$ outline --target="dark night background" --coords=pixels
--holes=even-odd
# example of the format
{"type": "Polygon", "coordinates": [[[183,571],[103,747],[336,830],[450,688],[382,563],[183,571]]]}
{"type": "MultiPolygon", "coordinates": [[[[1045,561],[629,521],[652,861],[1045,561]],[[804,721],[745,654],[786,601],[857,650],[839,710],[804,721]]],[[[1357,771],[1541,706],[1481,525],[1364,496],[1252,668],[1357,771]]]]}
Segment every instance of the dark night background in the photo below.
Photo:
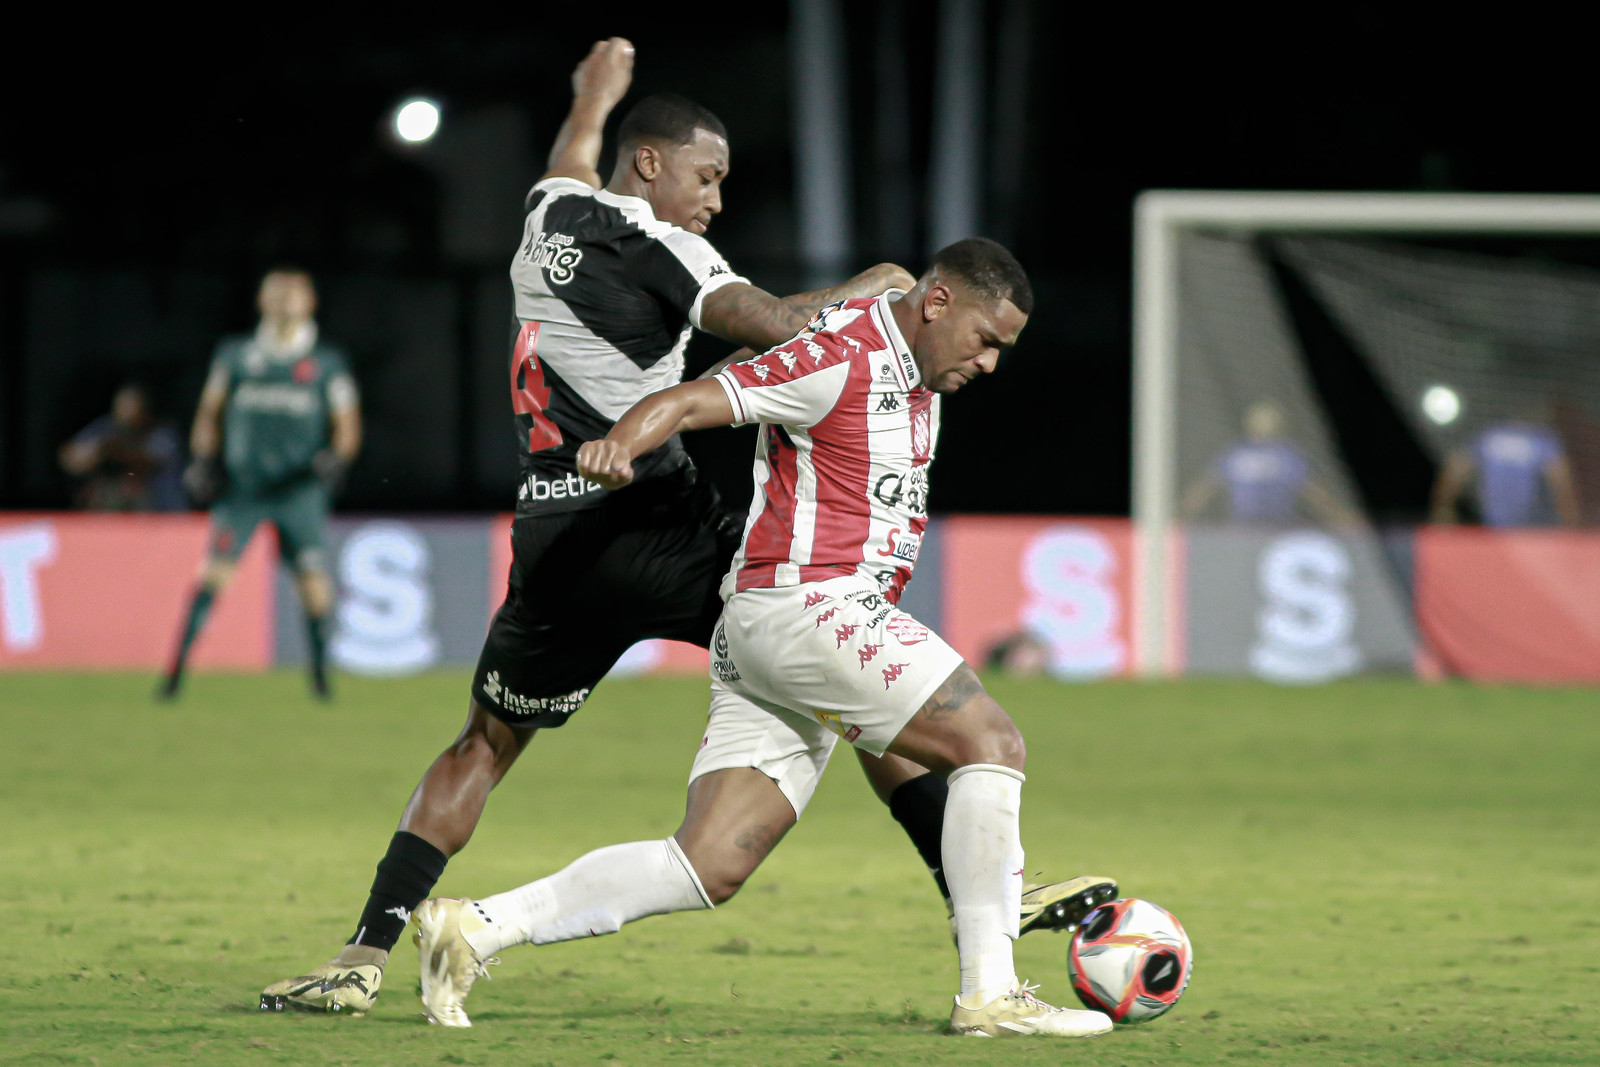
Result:
{"type": "MultiPolygon", "coordinates": [[[[518,15],[475,22],[442,9],[358,20],[307,14],[243,26],[98,23],[12,40],[0,137],[0,507],[65,507],[71,488],[55,467],[56,445],[102,411],[119,381],[141,378],[185,432],[215,339],[253,327],[253,290],[261,269],[281,261],[307,265],[321,281],[323,333],[350,351],[362,386],[369,437],[343,504],[360,510],[506,509],[515,465],[503,371],[510,334],[506,266],[520,231],[519,209],[570,99],[569,72],[596,37],[628,35],[640,49],[632,94],[676,90],[708,104],[729,126],[734,163],[711,239],[751,281],[781,293],[804,287],[797,249],[788,7],[775,3],[732,10],[526,6],[518,15]],[[402,148],[386,132],[392,107],[413,92],[438,98],[445,111],[440,137],[422,148],[402,148]]],[[[1346,13],[1337,28],[1247,24],[1213,35],[1133,10],[1094,28],[1076,6],[987,3],[985,132],[1021,131],[985,154],[984,231],[1011,244],[1036,281],[1038,311],[1007,365],[947,405],[935,510],[1124,514],[1128,511],[1130,230],[1132,198],[1147,188],[1519,191],[1599,190],[1585,93],[1575,90],[1584,68],[1519,50],[1506,33],[1479,44],[1406,36],[1389,20],[1346,13]],[[1005,107],[999,74],[1020,72],[1024,108],[1005,107]],[[1005,50],[1005,18],[1025,18],[1024,53],[1005,50]]],[[[855,268],[886,258],[923,267],[934,54],[936,5],[846,5],[855,268]],[[874,35],[893,27],[904,43],[911,123],[907,167],[884,174],[874,35]]],[[[1314,370],[1344,425],[1381,425],[1387,416],[1333,354],[1314,370]]],[[[1357,475],[1372,502],[1408,500],[1432,470],[1393,426],[1392,474],[1357,475]]],[[[747,497],[747,443],[739,431],[716,431],[690,443],[704,465],[739,498],[747,497]]],[[[701,337],[690,350],[692,372],[721,356],[726,347],[701,337]]]]}

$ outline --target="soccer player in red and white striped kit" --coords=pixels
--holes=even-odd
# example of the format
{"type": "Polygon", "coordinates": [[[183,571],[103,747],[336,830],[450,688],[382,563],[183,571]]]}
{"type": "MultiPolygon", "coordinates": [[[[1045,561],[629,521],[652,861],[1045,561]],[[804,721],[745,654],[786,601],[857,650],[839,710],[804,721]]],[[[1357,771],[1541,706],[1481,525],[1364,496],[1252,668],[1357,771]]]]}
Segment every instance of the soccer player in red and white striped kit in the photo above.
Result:
{"type": "Polygon", "coordinates": [[[943,249],[911,290],[847,300],[823,309],[796,338],[707,379],[668,388],[634,405],[603,438],[584,443],[576,458],[582,476],[613,490],[633,480],[633,461],[682,431],[758,422],[754,498],[744,537],[720,590],[725,603],[713,637],[710,718],[692,767],[685,822],[673,838],[601,848],[548,878],[481,900],[432,899],[416,910],[423,1002],[431,1020],[446,1025],[470,1025],[463,1001],[493,953],[519,943],[541,944],[608,933],[647,915],[715,906],[733,894],[805,809],[838,737],[874,756],[893,753],[948,778],[941,856],[953,906],[961,975],[951,1029],[975,1036],[1092,1036],[1112,1029],[1103,1013],[1054,1007],[1035,998],[1012,964],[1024,865],[1018,825],[1026,749],[1018,729],[955,650],[896,604],[915,563],[926,519],[927,477],[938,433],[940,397],[995,369],[1002,348],[1014,343],[1033,308],[1032,287],[1013,255],[993,241],[972,237],[943,249]]]}

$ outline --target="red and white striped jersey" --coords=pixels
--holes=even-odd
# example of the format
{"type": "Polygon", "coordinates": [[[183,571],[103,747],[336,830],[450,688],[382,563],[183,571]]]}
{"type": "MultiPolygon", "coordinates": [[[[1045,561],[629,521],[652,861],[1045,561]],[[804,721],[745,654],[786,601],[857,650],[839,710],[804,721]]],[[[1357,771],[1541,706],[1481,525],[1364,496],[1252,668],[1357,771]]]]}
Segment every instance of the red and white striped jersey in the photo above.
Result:
{"type": "Polygon", "coordinates": [[[939,397],[923,386],[917,366],[890,313],[890,300],[901,292],[892,289],[880,297],[848,300],[824,309],[794,339],[751,360],[729,366],[715,377],[727,394],[738,423],[762,423],[754,463],[755,491],[743,542],[721,587],[724,600],[738,590],[794,585],[854,574],[868,575],[893,602],[911,576],[927,520],[928,471],[939,428],[939,397]]]}

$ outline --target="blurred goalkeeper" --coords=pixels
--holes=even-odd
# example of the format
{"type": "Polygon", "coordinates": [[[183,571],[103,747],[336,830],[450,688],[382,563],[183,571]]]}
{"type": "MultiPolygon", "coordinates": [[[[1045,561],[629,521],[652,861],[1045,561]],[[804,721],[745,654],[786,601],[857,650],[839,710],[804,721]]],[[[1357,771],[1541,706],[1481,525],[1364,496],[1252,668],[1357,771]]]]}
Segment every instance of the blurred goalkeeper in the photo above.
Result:
{"type": "Polygon", "coordinates": [[[258,525],[269,521],[277,530],[281,557],[291,567],[306,616],[312,689],[320,700],[330,696],[326,667],[327,618],[332,605],[332,589],[322,550],[330,500],[359,449],[361,430],[357,390],[343,353],[320,340],[314,317],[317,297],[311,276],[301,270],[277,269],[264,276],[257,297],[262,321],[253,335],[229,338],[218,345],[191,431],[192,462],[184,475],[184,486],[195,503],[211,508],[212,529],[199,583],[191,599],[173,658],[156,694],[169,700],[179,693],[190,652],[212,608],[258,525]]]}

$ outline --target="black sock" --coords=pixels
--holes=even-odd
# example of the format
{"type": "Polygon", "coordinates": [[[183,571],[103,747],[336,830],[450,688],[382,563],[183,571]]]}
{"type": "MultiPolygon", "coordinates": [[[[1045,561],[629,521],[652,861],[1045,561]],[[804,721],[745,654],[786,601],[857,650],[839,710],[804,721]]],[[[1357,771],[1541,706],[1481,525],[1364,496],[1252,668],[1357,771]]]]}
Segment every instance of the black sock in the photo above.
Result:
{"type": "Polygon", "coordinates": [[[326,653],[326,616],[306,615],[306,623],[310,660],[310,670],[314,682],[321,691],[326,689],[325,661],[326,653]]]}
{"type": "Polygon", "coordinates": [[[391,950],[403,932],[413,910],[427,898],[446,866],[447,858],[440,850],[418,836],[405,831],[398,831],[393,835],[386,854],[377,866],[376,875],[356,933],[347,943],[391,950]]]}
{"type": "Polygon", "coordinates": [[[216,593],[210,586],[199,586],[192,596],[179,644],[169,669],[169,676],[175,678],[181,675],[192,647],[210,612],[216,593]]]}
{"type": "Polygon", "coordinates": [[[904,782],[890,795],[889,806],[892,815],[901,824],[932,874],[943,897],[948,901],[950,894],[942,869],[942,852],[941,841],[948,787],[944,778],[932,772],[904,782]]]}

